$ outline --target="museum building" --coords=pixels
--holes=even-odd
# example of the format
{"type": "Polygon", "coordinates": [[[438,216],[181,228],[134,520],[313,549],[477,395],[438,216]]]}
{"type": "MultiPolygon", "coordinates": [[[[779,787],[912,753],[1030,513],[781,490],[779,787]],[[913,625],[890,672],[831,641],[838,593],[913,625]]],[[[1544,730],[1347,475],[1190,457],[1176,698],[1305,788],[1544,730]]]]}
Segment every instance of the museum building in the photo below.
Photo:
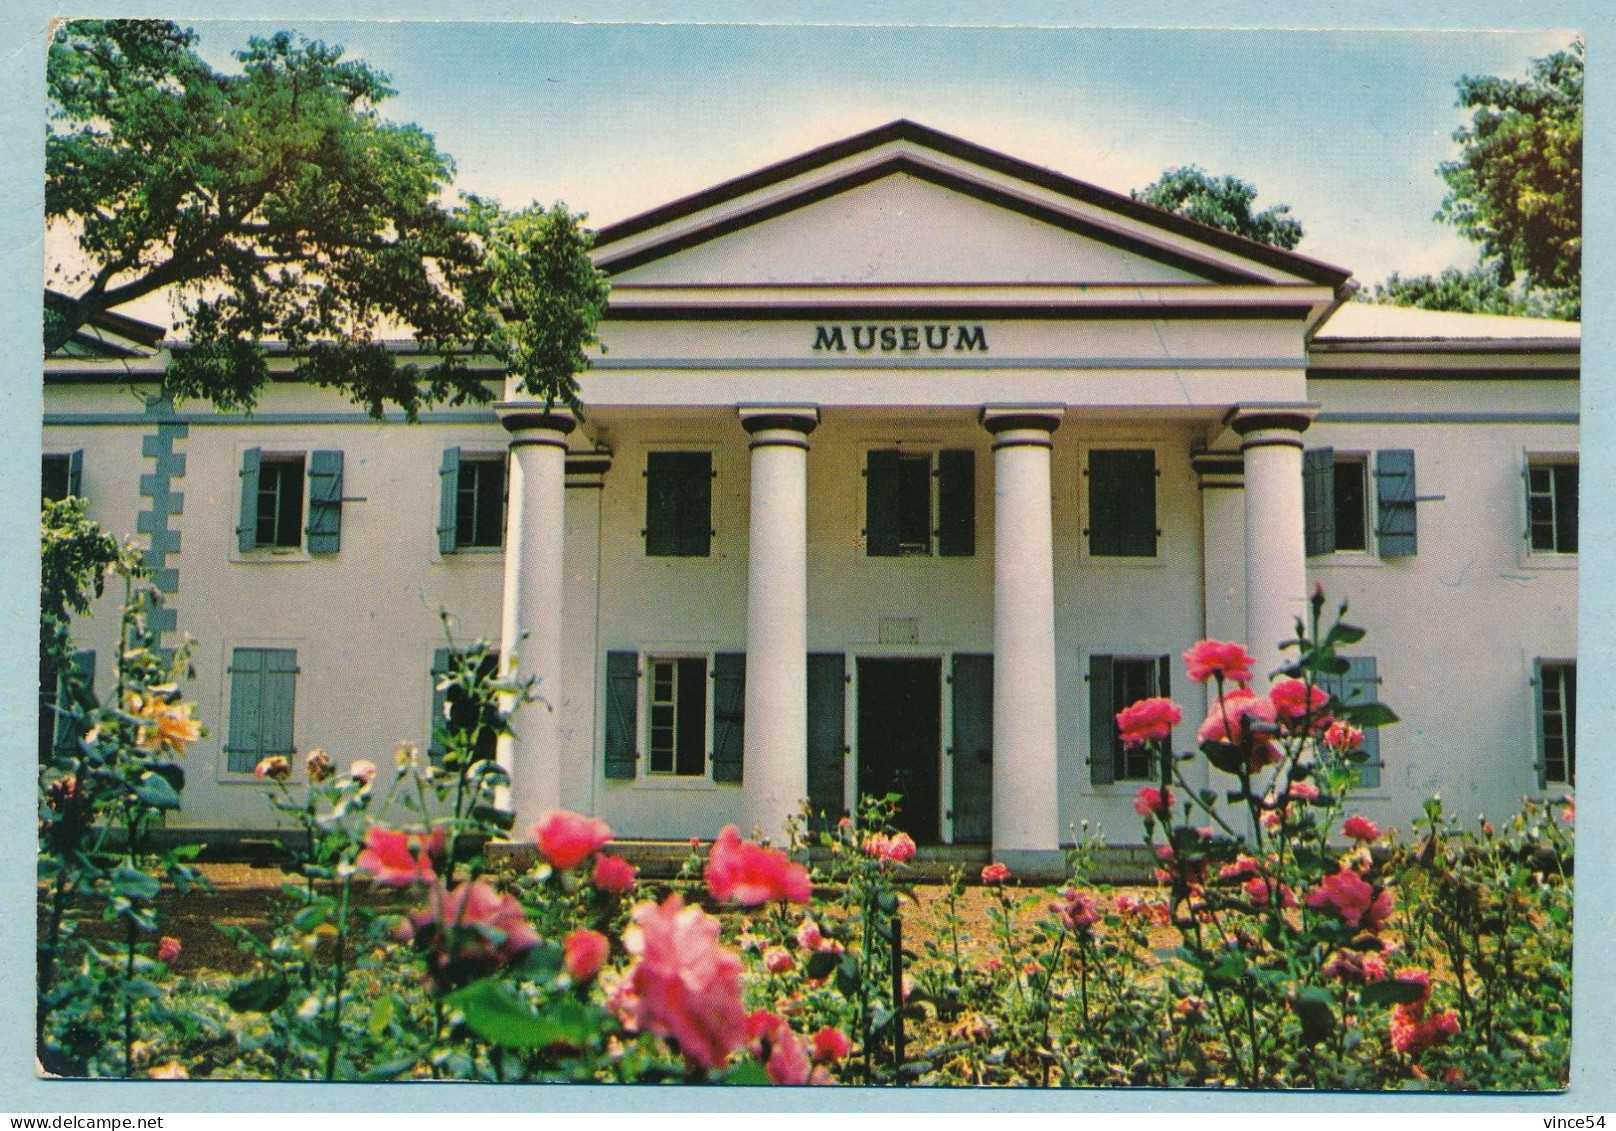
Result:
{"type": "MultiPolygon", "coordinates": [[[[1512,813],[1523,796],[1561,796],[1575,779],[1579,325],[1355,304],[1349,271],[1225,233],[926,127],[900,120],[605,227],[594,254],[613,285],[598,358],[581,380],[582,413],[549,410],[507,386],[494,408],[443,408],[379,423],[332,391],[275,379],[251,416],[149,397],[167,354],[161,331],[112,315],[45,363],[44,495],[84,494],[96,521],[149,547],[166,642],[195,638],[189,697],[211,733],[187,754],[188,784],[173,826],[237,830],[275,823],[252,769],[262,757],[323,747],[339,760],[386,759],[401,741],[433,750],[433,720],[458,707],[438,685],[454,648],[481,636],[501,643],[538,687],[501,747],[521,822],[557,805],[603,816],[622,839],[708,838],[729,822],[776,837],[802,802],[836,816],[866,793],[902,793],[904,824],[921,844],[982,844],[1007,861],[1047,857],[1087,825],[1118,845],[1142,838],[1132,799],[1151,767],[1116,740],[1114,713],[1139,697],[1169,694],[1185,706],[1177,746],[1190,748],[1207,693],[1185,679],[1179,655],[1201,637],[1245,641],[1271,671],[1315,582],[1369,631],[1338,690],[1383,699],[1402,719],[1372,736],[1357,812],[1405,825],[1434,791],[1459,814],[1512,813]]],[[[110,682],[118,619],[111,595],[75,627],[81,665],[110,682]]]]}

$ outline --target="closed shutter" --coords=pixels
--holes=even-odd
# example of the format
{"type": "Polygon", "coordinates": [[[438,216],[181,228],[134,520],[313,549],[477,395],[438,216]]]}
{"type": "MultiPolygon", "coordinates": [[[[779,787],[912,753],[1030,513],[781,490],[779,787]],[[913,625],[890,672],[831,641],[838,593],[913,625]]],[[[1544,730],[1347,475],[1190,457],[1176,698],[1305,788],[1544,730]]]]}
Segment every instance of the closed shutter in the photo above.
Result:
{"type": "Polygon", "coordinates": [[[1157,554],[1156,483],[1155,458],[1153,450],[1095,450],[1089,452],[1089,554],[1096,556],[1153,557],[1157,554]]]}
{"type": "Polygon", "coordinates": [[[459,466],[461,450],[456,446],[444,450],[440,465],[440,509],[437,529],[439,552],[445,555],[455,553],[457,548],[459,466]]]}
{"type": "Polygon", "coordinates": [[[1303,461],[1304,512],[1305,522],[1305,551],[1308,557],[1335,552],[1334,461],[1333,447],[1305,450],[1303,461]]]}
{"type": "Polygon", "coordinates": [[[953,843],[990,843],[992,838],[993,680],[993,656],[989,654],[955,654],[952,658],[951,677],[953,822],[953,843]]]}
{"type": "Polygon", "coordinates": [[[712,457],[709,452],[651,452],[647,457],[646,554],[652,556],[706,557],[710,555],[711,525],[712,457]]]}
{"type": "Polygon", "coordinates": [[[340,550],[343,488],[343,452],[339,450],[317,450],[312,452],[308,470],[309,492],[308,520],[306,530],[308,551],[312,554],[331,554],[340,550]]]}
{"type": "Polygon", "coordinates": [[[75,449],[69,454],[67,462],[67,494],[71,497],[82,497],[83,449],[75,449]]]}
{"type": "Polygon", "coordinates": [[[973,556],[975,552],[975,497],[974,452],[969,450],[943,450],[939,456],[939,514],[938,551],[940,556],[973,556]]]}
{"type": "Polygon", "coordinates": [[[639,692],[639,658],[637,653],[613,651],[607,654],[606,705],[604,735],[604,777],[613,780],[631,780],[636,776],[638,756],[638,735],[637,712],[639,692]]]}
{"type": "Polygon", "coordinates": [[[1412,556],[1417,552],[1417,524],[1414,451],[1407,449],[1391,449],[1377,451],[1375,467],[1377,503],[1377,548],[1381,558],[1412,556]]]}
{"type": "MultiPolygon", "coordinates": [[[[1348,672],[1337,675],[1322,675],[1319,680],[1321,687],[1347,706],[1357,706],[1378,701],[1379,682],[1376,657],[1351,656],[1345,658],[1348,665],[1348,672]]],[[[1381,783],[1381,763],[1378,728],[1365,728],[1362,749],[1367,756],[1366,762],[1353,763],[1358,773],[1358,786],[1365,788],[1378,788],[1381,783]]]]}
{"type": "Polygon", "coordinates": [[[809,828],[815,832],[832,827],[845,809],[845,756],[846,752],[845,711],[846,667],[844,653],[810,653],[807,657],[807,775],[810,809],[809,828]]]}
{"type": "Polygon", "coordinates": [[[263,754],[295,755],[293,728],[295,713],[295,681],[297,670],[295,650],[287,649],[265,649],[263,735],[265,746],[263,754]]]}
{"type": "Polygon", "coordinates": [[[743,770],[745,682],[745,653],[719,653],[714,656],[713,676],[714,690],[713,716],[714,720],[713,781],[725,783],[741,783],[743,770]]]}
{"type": "Polygon", "coordinates": [[[263,695],[265,652],[259,649],[235,649],[232,655],[229,724],[229,743],[226,749],[228,771],[238,773],[251,773],[263,749],[263,695]]]}
{"type": "Polygon", "coordinates": [[[1089,673],[1090,743],[1089,759],[1091,786],[1108,785],[1115,781],[1116,761],[1115,755],[1117,731],[1113,706],[1113,656],[1103,655],[1090,655],[1089,673]]]}
{"type": "Polygon", "coordinates": [[[257,548],[259,476],[261,461],[261,448],[251,448],[243,452],[243,461],[239,475],[241,482],[241,498],[237,530],[238,548],[241,552],[248,552],[257,548]]]}
{"type": "Polygon", "coordinates": [[[444,682],[453,664],[454,653],[449,647],[435,648],[431,672],[433,693],[429,730],[428,749],[429,759],[435,764],[441,764],[447,749],[445,740],[447,724],[445,710],[448,692],[444,682]]]}
{"type": "Polygon", "coordinates": [[[900,552],[900,454],[895,451],[871,451],[868,456],[866,475],[866,540],[868,556],[898,556],[900,552]]]}
{"type": "Polygon", "coordinates": [[[54,747],[59,752],[71,752],[77,749],[79,734],[78,728],[65,712],[76,705],[82,710],[92,709],[96,703],[94,694],[96,655],[95,650],[80,650],[73,653],[69,661],[69,669],[57,683],[57,703],[62,709],[56,714],[54,730],[54,747]]]}
{"type": "Polygon", "coordinates": [[[1535,768],[1537,788],[1541,791],[1547,788],[1547,755],[1545,735],[1543,703],[1544,679],[1544,666],[1542,658],[1533,658],[1533,670],[1531,703],[1535,734],[1535,768]]]}

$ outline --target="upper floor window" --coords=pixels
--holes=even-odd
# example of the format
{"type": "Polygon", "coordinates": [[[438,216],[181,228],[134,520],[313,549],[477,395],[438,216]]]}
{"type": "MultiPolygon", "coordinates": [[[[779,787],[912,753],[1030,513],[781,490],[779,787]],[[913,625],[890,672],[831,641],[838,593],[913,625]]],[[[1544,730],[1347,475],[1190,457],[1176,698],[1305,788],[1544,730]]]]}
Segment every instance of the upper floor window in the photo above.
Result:
{"type": "Polygon", "coordinates": [[[975,547],[975,495],[974,452],[965,449],[937,451],[873,450],[868,453],[866,472],[865,541],[868,556],[974,556],[975,547]]]}
{"type": "Polygon", "coordinates": [[[706,557],[711,554],[712,522],[712,480],[714,476],[711,452],[673,451],[654,451],[647,454],[646,471],[646,520],[643,532],[647,556],[706,557]]]}
{"type": "Polygon", "coordinates": [[[1531,460],[1527,469],[1527,500],[1530,546],[1533,553],[1576,554],[1578,545],[1578,463],[1566,461],[1531,460]]]}
{"type": "Polygon", "coordinates": [[[82,495],[82,450],[76,450],[70,453],[47,453],[42,456],[41,502],[59,502],[69,497],[82,495]]]}
{"type": "Polygon", "coordinates": [[[343,453],[338,450],[266,453],[257,447],[243,451],[240,517],[237,527],[238,549],[242,552],[264,549],[296,550],[303,547],[313,554],[334,553],[340,549],[341,511],[343,496],[343,453]]]}
{"type": "Polygon", "coordinates": [[[305,456],[301,454],[289,455],[271,455],[261,460],[258,478],[255,545],[259,547],[299,548],[302,544],[303,498],[305,456]]]}
{"type": "Polygon", "coordinates": [[[1155,558],[1160,531],[1157,524],[1156,482],[1158,475],[1153,448],[1137,449],[1091,449],[1087,454],[1087,527],[1084,532],[1090,556],[1155,558]]]}
{"type": "Polygon", "coordinates": [[[1383,449],[1374,453],[1373,464],[1366,454],[1339,453],[1332,447],[1309,449],[1304,453],[1303,466],[1306,553],[1311,556],[1343,552],[1368,552],[1372,549],[1382,558],[1413,556],[1417,549],[1417,527],[1414,452],[1410,449],[1383,449]],[[1373,548],[1369,531],[1374,530],[1373,548]]]}

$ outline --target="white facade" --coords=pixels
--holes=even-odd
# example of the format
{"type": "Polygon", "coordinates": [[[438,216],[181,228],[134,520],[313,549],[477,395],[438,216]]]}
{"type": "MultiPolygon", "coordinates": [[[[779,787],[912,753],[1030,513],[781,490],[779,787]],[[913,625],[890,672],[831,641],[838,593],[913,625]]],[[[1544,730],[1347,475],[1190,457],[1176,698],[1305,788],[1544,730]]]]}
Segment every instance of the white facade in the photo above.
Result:
{"type": "MultiPolygon", "coordinates": [[[[1175,737],[1186,747],[1206,702],[1176,658],[1201,636],[1242,639],[1267,658],[1317,580],[1365,626],[1382,697],[1403,719],[1380,734],[1380,779],[1359,808],[1374,819],[1402,824],[1437,790],[1460,812],[1507,813],[1523,795],[1562,793],[1567,784],[1539,781],[1540,666],[1575,663],[1576,553],[1531,547],[1527,469],[1576,464],[1578,327],[1351,305],[1346,272],[1219,233],[908,123],[895,123],[605,229],[596,256],[614,280],[603,355],[582,381],[583,419],[547,418],[509,389],[498,409],[427,412],[419,424],[375,423],[328,393],[277,381],[249,419],[189,404],[164,417],[130,393],[162,360],[53,360],[46,385],[45,453],[83,452],[82,490],[96,519],[120,535],[157,531],[176,630],[197,638],[192,696],[212,733],[190,753],[183,825],[240,828],[272,823],[254,778],[229,764],[237,649],[296,650],[290,743],[351,759],[428,741],[439,607],[454,613],[460,640],[504,640],[547,701],[523,711],[506,750],[521,820],[555,804],[601,815],[624,838],[708,837],[730,822],[771,834],[805,796],[853,805],[860,786],[902,780],[929,840],[989,840],[1002,857],[1053,851],[1085,819],[1118,844],[1138,840],[1126,764],[1095,771],[1095,679],[1139,679],[1163,655],[1187,719],[1175,737]],[[262,456],[342,451],[340,547],[241,548],[242,470],[253,448],[262,456]],[[439,549],[447,449],[466,462],[511,451],[505,547],[439,549]],[[1302,450],[1328,448],[1364,489],[1362,547],[1307,555],[1302,450]],[[1377,501],[1381,452],[1414,466],[1412,517],[1377,501]],[[674,470],[705,475],[707,533],[691,526],[693,492],[667,494],[674,470]],[[1131,491],[1126,507],[1090,495],[1093,476],[1131,491]],[[1392,537],[1412,521],[1413,552],[1392,537]]],[[[116,616],[105,603],[78,631],[108,679],[116,616]]]]}

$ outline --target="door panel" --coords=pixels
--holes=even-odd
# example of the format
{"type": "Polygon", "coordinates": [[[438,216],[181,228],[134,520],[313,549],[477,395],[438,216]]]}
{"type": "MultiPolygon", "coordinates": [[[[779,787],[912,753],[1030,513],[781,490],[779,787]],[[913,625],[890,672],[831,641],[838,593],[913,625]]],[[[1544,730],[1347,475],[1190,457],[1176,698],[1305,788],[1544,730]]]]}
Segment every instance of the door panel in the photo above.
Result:
{"type": "Polygon", "coordinates": [[[901,794],[897,825],[920,843],[936,843],[939,838],[939,759],[941,732],[941,661],[934,658],[912,659],[862,658],[858,660],[858,690],[859,794],[881,796],[891,793],[901,794]]]}

